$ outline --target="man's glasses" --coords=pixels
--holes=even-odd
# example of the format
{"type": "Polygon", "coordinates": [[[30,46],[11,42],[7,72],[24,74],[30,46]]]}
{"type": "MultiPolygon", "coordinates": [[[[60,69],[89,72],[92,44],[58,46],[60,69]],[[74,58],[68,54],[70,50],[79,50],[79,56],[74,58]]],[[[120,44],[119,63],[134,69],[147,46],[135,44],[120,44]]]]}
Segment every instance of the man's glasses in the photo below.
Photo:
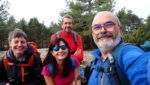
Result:
{"type": "Polygon", "coordinates": [[[93,26],[92,27],[93,30],[96,31],[100,29],[102,29],[102,27],[106,29],[112,28],[115,24],[116,23],[111,22],[107,22],[102,25],[100,24],[97,24],[93,26]]]}
{"type": "Polygon", "coordinates": [[[57,51],[61,48],[61,50],[66,50],[67,48],[67,46],[65,45],[61,45],[63,46],[56,46],[52,48],[54,49],[52,50],[57,51]]]}

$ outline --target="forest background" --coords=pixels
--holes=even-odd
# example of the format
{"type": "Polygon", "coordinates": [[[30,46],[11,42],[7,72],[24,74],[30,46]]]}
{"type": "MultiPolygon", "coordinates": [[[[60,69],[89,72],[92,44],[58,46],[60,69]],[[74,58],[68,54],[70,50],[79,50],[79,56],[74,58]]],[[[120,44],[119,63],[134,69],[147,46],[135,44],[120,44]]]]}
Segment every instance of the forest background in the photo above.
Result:
{"type": "MultiPolygon", "coordinates": [[[[47,27],[42,23],[40,23],[36,17],[31,18],[28,23],[23,17],[20,21],[16,22],[14,16],[8,16],[9,14],[7,10],[9,9],[9,3],[7,0],[3,2],[0,0],[0,49],[1,51],[6,50],[8,49],[8,45],[7,41],[9,32],[15,29],[15,28],[19,28],[23,30],[27,33],[28,37],[28,41],[31,41],[36,43],[39,49],[40,48],[47,48],[49,43],[49,39],[52,34],[59,30],[61,30],[60,24],[62,20],[58,20],[58,23],[51,22],[50,26],[48,27],[47,27]]],[[[91,35],[91,29],[90,31],[91,25],[91,23],[94,16],[97,12],[104,11],[110,11],[114,12],[115,11],[114,6],[115,8],[115,1],[113,0],[66,0],[67,6],[69,8],[62,10],[61,9],[60,16],[67,14],[71,15],[74,19],[74,30],[79,33],[82,37],[84,45],[84,49],[87,50],[91,50],[96,48],[91,35]]],[[[150,40],[150,28],[149,30],[150,24],[150,14],[146,19],[140,18],[130,10],[126,10],[126,8],[122,8],[122,9],[115,13],[119,18],[123,27],[123,36],[124,42],[130,43],[141,44],[145,42],[143,41],[147,41],[150,40]]]]}

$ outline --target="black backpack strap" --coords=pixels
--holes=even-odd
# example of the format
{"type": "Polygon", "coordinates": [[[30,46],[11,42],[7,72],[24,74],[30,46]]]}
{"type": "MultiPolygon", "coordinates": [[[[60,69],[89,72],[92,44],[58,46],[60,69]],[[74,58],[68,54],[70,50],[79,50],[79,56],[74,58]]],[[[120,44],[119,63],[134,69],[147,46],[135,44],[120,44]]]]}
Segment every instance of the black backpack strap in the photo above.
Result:
{"type": "Polygon", "coordinates": [[[94,55],[93,58],[94,59],[92,59],[90,67],[91,67],[90,70],[92,73],[93,69],[97,68],[96,64],[98,60],[94,55]]]}
{"type": "MultiPolygon", "coordinates": [[[[1,81],[0,85],[2,84],[3,85],[2,83],[5,83],[8,81],[7,76],[6,68],[5,70],[3,59],[4,61],[4,57],[0,57],[0,83],[1,81]]],[[[4,84],[4,85],[5,85],[6,84],[4,84]]]]}
{"type": "Polygon", "coordinates": [[[89,79],[94,68],[95,70],[96,66],[95,64],[96,64],[98,60],[94,55],[90,65],[87,65],[84,69],[84,80],[81,80],[82,84],[83,85],[87,85],[89,79]]]}

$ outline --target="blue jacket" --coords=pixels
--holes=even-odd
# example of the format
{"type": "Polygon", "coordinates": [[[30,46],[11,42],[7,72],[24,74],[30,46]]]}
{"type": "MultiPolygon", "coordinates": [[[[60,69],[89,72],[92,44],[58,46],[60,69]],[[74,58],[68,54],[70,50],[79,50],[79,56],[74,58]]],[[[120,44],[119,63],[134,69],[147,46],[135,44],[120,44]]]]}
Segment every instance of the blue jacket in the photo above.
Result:
{"type": "MultiPolygon", "coordinates": [[[[148,74],[147,70],[148,62],[150,59],[150,53],[145,53],[144,51],[137,47],[132,45],[126,45],[120,50],[118,58],[118,65],[122,72],[127,76],[129,80],[132,85],[149,85],[148,83],[147,72],[148,74]]],[[[88,85],[101,85],[102,81],[101,83],[102,72],[96,72],[98,71],[94,69],[92,72],[92,73],[89,80],[88,85]]],[[[99,49],[98,49],[93,52],[92,51],[92,55],[98,59],[97,63],[95,64],[98,66],[105,66],[109,65],[109,61],[108,57],[104,62],[102,62],[100,51],[99,49]]],[[[111,81],[111,77],[109,73],[104,73],[104,80],[102,85],[115,85],[115,82],[113,81],[111,81]]]]}

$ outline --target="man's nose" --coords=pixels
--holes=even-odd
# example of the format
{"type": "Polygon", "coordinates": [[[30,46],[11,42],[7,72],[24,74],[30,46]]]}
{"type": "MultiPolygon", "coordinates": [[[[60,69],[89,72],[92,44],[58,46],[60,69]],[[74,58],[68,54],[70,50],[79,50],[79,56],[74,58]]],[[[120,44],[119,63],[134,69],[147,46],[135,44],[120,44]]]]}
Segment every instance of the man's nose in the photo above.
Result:
{"type": "Polygon", "coordinates": [[[70,26],[72,24],[67,23],[66,26],[70,26]]]}
{"type": "Polygon", "coordinates": [[[107,30],[104,25],[103,27],[102,25],[101,30],[102,33],[107,31],[107,30]]]}
{"type": "Polygon", "coordinates": [[[18,46],[22,46],[22,43],[20,42],[19,41],[18,46]]]}

